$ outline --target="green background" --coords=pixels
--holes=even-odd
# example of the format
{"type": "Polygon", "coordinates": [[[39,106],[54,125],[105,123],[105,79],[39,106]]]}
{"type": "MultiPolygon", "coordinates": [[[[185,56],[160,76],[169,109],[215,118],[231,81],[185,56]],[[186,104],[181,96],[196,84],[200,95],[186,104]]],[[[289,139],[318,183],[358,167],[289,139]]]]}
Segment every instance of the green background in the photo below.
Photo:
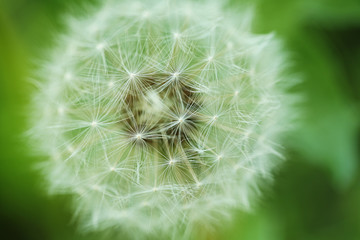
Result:
{"type": "MultiPolygon", "coordinates": [[[[275,174],[273,187],[265,191],[261,200],[252,213],[238,212],[232,222],[208,239],[277,240],[355,240],[360,239],[360,181],[359,160],[360,78],[360,0],[256,0],[254,30],[259,33],[274,32],[283,39],[286,47],[292,55],[293,63],[292,72],[303,80],[296,90],[302,94],[304,101],[299,108],[301,117],[298,124],[298,129],[290,134],[285,144],[287,161],[275,174]]],[[[24,133],[27,129],[28,103],[34,88],[28,79],[37,60],[51,45],[61,27],[61,17],[64,13],[81,11],[80,4],[88,4],[89,1],[53,0],[0,0],[0,200],[0,239],[47,239],[51,240],[84,239],[99,239],[101,234],[81,235],[76,230],[76,222],[72,218],[69,196],[61,196],[49,197],[44,189],[41,177],[34,167],[35,163],[39,161],[27,146],[24,133]]],[[[234,7],[240,6],[239,1],[232,0],[230,4],[234,7]]]]}

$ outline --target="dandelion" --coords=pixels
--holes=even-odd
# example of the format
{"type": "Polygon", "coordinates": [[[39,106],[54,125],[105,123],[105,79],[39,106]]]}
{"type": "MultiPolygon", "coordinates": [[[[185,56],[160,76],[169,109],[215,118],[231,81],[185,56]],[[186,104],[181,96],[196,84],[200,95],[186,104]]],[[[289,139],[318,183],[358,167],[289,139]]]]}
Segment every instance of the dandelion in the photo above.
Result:
{"type": "Polygon", "coordinates": [[[39,71],[39,89],[34,97],[33,128],[32,133],[42,154],[48,157],[42,169],[53,193],[72,193],[74,197],[76,211],[86,231],[120,229],[136,239],[152,236],[163,236],[168,239],[180,236],[187,240],[200,226],[211,228],[230,214],[230,209],[246,209],[251,206],[258,189],[270,176],[280,154],[276,143],[281,133],[285,130],[289,115],[287,108],[289,101],[283,85],[284,57],[276,40],[271,35],[255,35],[250,32],[248,14],[233,14],[219,3],[208,1],[114,1],[108,0],[89,17],[69,19],[67,32],[58,38],[57,45],[39,71]]]}

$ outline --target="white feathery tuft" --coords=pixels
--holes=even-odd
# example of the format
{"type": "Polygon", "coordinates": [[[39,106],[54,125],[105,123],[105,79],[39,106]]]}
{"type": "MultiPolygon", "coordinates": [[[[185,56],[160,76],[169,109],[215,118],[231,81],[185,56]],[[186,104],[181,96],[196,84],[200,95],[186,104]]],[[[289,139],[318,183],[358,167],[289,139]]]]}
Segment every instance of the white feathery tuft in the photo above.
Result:
{"type": "Polygon", "coordinates": [[[40,88],[34,98],[34,121],[33,134],[43,155],[49,157],[43,169],[52,190],[56,193],[72,193],[75,197],[77,212],[87,230],[120,228],[138,240],[147,236],[183,236],[185,240],[200,226],[208,227],[220,222],[230,214],[229,209],[236,208],[246,209],[251,206],[259,189],[270,176],[281,155],[277,143],[281,133],[287,130],[289,98],[283,85],[284,57],[277,42],[272,35],[253,35],[250,30],[249,14],[235,14],[213,1],[168,1],[164,0],[134,1],[127,0],[121,1],[106,1],[92,16],[68,20],[68,31],[59,38],[58,44],[39,73],[40,88]]]}

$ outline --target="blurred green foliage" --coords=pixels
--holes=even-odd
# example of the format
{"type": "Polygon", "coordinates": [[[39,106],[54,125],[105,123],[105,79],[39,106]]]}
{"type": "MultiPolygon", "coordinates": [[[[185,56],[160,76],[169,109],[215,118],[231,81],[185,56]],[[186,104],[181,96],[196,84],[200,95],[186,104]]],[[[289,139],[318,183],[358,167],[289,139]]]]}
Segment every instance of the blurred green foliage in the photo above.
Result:
{"type": "MultiPolygon", "coordinates": [[[[248,0],[252,3],[256,2],[254,30],[259,33],[274,32],[282,38],[293,59],[292,71],[300,76],[302,82],[297,88],[304,100],[299,109],[300,117],[298,129],[289,135],[286,146],[288,160],[275,175],[275,183],[272,190],[265,191],[264,196],[253,213],[239,213],[230,226],[224,229],[210,239],[273,240],[323,240],[353,240],[360,239],[360,173],[359,169],[360,69],[360,1],[356,0],[248,0]]],[[[83,236],[76,232],[76,223],[72,224],[70,201],[68,196],[48,197],[42,185],[41,178],[34,168],[34,164],[39,161],[29,153],[24,134],[27,129],[27,107],[33,87],[28,80],[34,61],[52,44],[55,34],[61,27],[61,15],[70,11],[81,11],[81,5],[90,1],[83,0],[75,2],[62,0],[0,0],[0,176],[0,239],[99,239],[99,236],[83,236]]],[[[229,3],[234,7],[240,7],[240,1],[233,0],[229,3]]]]}

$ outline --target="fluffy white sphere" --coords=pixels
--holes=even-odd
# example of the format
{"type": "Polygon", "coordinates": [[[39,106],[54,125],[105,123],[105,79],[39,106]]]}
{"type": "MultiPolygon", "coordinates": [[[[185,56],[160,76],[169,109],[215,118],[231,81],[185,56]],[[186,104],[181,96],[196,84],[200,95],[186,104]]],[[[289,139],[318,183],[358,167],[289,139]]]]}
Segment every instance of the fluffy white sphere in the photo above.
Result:
{"type": "Polygon", "coordinates": [[[279,155],[276,143],[280,132],[286,130],[287,107],[285,91],[282,85],[283,55],[272,35],[255,35],[250,32],[251,15],[232,12],[213,2],[170,1],[158,0],[144,2],[126,1],[106,1],[93,15],[80,19],[69,19],[67,32],[59,38],[57,46],[39,72],[40,87],[34,99],[34,123],[33,134],[44,156],[49,156],[43,169],[52,190],[56,193],[73,193],[78,214],[87,229],[93,230],[117,227],[129,232],[136,239],[155,234],[172,237],[182,235],[185,239],[197,226],[210,226],[229,214],[231,208],[249,208],[258,186],[268,179],[279,155]]]}

